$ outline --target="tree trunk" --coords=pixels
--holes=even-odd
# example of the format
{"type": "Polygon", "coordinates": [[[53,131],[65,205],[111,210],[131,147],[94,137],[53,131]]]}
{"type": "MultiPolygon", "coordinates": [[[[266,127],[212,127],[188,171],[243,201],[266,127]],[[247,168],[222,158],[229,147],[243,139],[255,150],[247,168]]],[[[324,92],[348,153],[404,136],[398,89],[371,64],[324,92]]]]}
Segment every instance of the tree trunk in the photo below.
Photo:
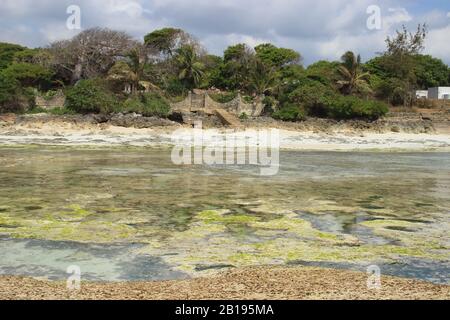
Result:
{"type": "Polygon", "coordinates": [[[82,76],[83,68],[81,62],[78,62],[75,67],[74,71],[73,71],[71,79],[71,83],[74,84],[80,80],[82,76]]]}
{"type": "Polygon", "coordinates": [[[75,66],[74,71],[72,75],[72,84],[74,84],[80,80],[82,79],[83,73],[83,69],[86,59],[84,53],[81,53],[78,60],[76,65],[75,66]]]}

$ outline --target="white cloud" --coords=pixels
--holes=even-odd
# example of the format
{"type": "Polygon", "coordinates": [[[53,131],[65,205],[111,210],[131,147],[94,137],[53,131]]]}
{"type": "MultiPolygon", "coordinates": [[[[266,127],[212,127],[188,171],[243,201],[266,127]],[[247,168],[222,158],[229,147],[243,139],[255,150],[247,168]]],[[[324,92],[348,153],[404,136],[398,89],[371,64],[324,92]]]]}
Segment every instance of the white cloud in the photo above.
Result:
{"type": "MultiPolygon", "coordinates": [[[[54,22],[48,23],[43,26],[39,29],[39,32],[44,40],[45,38],[45,43],[50,43],[56,41],[65,39],[70,38],[74,36],[79,33],[79,30],[69,30],[65,25],[65,21],[61,22],[54,22]]],[[[37,30],[33,30],[34,33],[37,30]]]]}
{"type": "Polygon", "coordinates": [[[107,0],[105,5],[103,6],[106,14],[110,13],[115,14],[124,14],[131,18],[138,18],[142,17],[144,10],[140,1],[120,0],[107,0]]]}
{"type": "Polygon", "coordinates": [[[384,28],[387,29],[400,24],[402,23],[409,22],[413,20],[413,18],[405,8],[389,8],[388,11],[390,14],[388,15],[383,19],[384,23],[384,28]]]}
{"type": "Polygon", "coordinates": [[[432,30],[428,33],[428,38],[426,42],[426,52],[445,61],[447,58],[447,63],[449,62],[448,59],[450,56],[449,35],[450,33],[450,24],[444,28],[432,30]]]}
{"type": "MultiPolygon", "coordinates": [[[[335,59],[347,50],[354,50],[362,54],[363,58],[370,58],[377,52],[384,50],[384,38],[392,34],[404,24],[413,29],[420,22],[427,22],[430,27],[430,35],[428,52],[438,55],[450,62],[449,48],[450,42],[443,40],[449,24],[447,11],[429,8],[416,15],[408,10],[410,2],[405,0],[378,0],[377,5],[381,6],[383,26],[381,30],[369,31],[366,26],[368,16],[366,12],[368,6],[374,4],[372,0],[205,0],[76,0],[82,11],[82,28],[86,29],[94,26],[107,27],[128,32],[141,40],[145,34],[157,28],[168,26],[180,27],[195,35],[213,53],[220,54],[225,47],[236,42],[244,42],[252,46],[265,42],[273,42],[278,45],[293,48],[303,55],[307,64],[319,59],[335,59]]],[[[42,0],[38,1],[26,0],[0,0],[0,41],[18,42],[30,46],[44,46],[50,41],[72,36],[74,33],[65,28],[67,6],[73,3],[73,0],[42,0]]]]}
{"type": "Polygon", "coordinates": [[[1,7],[2,15],[12,15],[19,16],[24,15],[30,12],[31,12],[32,9],[30,5],[31,3],[27,0],[3,0],[1,4],[1,7]]]}

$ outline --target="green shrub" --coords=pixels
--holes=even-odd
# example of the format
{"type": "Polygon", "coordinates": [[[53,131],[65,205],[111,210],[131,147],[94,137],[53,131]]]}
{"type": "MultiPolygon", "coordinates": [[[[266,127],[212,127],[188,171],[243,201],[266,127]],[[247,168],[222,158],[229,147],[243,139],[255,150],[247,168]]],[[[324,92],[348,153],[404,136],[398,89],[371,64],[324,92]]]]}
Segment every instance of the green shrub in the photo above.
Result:
{"type": "Polygon", "coordinates": [[[44,88],[50,87],[51,79],[54,73],[50,70],[40,65],[28,63],[13,63],[3,70],[4,74],[13,77],[20,82],[22,86],[26,87],[37,86],[44,88]]]}
{"type": "Polygon", "coordinates": [[[263,113],[266,114],[270,114],[276,111],[277,111],[279,102],[273,97],[271,96],[265,96],[263,100],[262,101],[263,106],[264,104],[264,108],[263,113]]]}
{"type": "Polygon", "coordinates": [[[377,101],[373,100],[363,100],[357,97],[351,96],[337,96],[331,100],[327,106],[327,113],[329,117],[336,119],[352,119],[356,118],[360,119],[375,120],[384,115],[388,112],[388,106],[382,102],[377,101]]]}
{"type": "Polygon", "coordinates": [[[305,112],[300,106],[290,103],[283,105],[280,109],[272,114],[272,117],[279,120],[286,121],[290,121],[292,122],[305,120],[305,112]]]}
{"type": "Polygon", "coordinates": [[[215,101],[219,103],[227,103],[231,101],[237,97],[237,94],[234,92],[230,92],[228,93],[213,93],[209,94],[211,98],[215,101]]]}
{"type": "Polygon", "coordinates": [[[57,95],[59,91],[57,90],[49,90],[44,93],[41,93],[40,96],[47,101],[52,99],[57,95]]]}
{"type": "Polygon", "coordinates": [[[37,90],[35,88],[29,87],[25,87],[27,88],[21,88],[21,95],[23,98],[25,102],[25,105],[26,109],[29,108],[33,108],[35,107],[37,90]]]}
{"type": "Polygon", "coordinates": [[[254,99],[252,96],[244,95],[242,97],[243,102],[249,104],[253,103],[254,99]]]}
{"type": "Polygon", "coordinates": [[[133,113],[131,112],[139,113],[143,112],[143,111],[145,107],[141,100],[142,99],[138,96],[132,96],[122,103],[122,111],[133,113]]]}
{"type": "Polygon", "coordinates": [[[137,96],[132,97],[126,100],[122,105],[122,110],[128,112],[134,112],[148,117],[152,116],[163,117],[167,117],[170,113],[170,107],[169,103],[165,98],[160,95],[156,93],[144,93],[144,94],[137,96]]]}
{"type": "Polygon", "coordinates": [[[17,80],[13,78],[2,73],[0,73],[0,106],[4,106],[4,107],[8,104],[12,103],[15,99],[15,96],[19,90],[19,84],[17,80]]]}
{"type": "Polygon", "coordinates": [[[83,114],[90,113],[109,113],[115,111],[118,103],[116,97],[102,84],[96,80],[81,80],[72,88],[67,92],[66,99],[66,107],[70,110],[83,114]]]}
{"type": "Polygon", "coordinates": [[[145,93],[142,97],[142,101],[144,105],[144,111],[142,114],[145,116],[150,116],[167,117],[170,113],[170,104],[165,98],[160,95],[156,93],[145,93]]]}
{"type": "Polygon", "coordinates": [[[61,107],[59,107],[48,110],[47,112],[53,115],[73,115],[77,113],[65,107],[59,108],[61,107]]]}
{"type": "Polygon", "coordinates": [[[169,79],[164,88],[168,95],[173,96],[186,96],[187,92],[187,90],[182,82],[177,78],[173,78],[169,79]]]}
{"type": "Polygon", "coordinates": [[[9,65],[13,63],[15,55],[20,52],[26,50],[26,48],[19,45],[7,43],[0,42],[0,70],[7,68],[9,65]]]}
{"type": "Polygon", "coordinates": [[[37,106],[34,107],[30,109],[25,113],[30,114],[35,114],[44,113],[48,113],[48,110],[45,109],[41,107],[37,106]]]}
{"type": "Polygon", "coordinates": [[[72,110],[70,110],[64,107],[60,108],[60,107],[50,109],[46,109],[38,106],[36,106],[27,111],[28,114],[34,114],[45,113],[53,115],[73,115],[77,113],[72,110]]]}
{"type": "Polygon", "coordinates": [[[339,66],[339,62],[331,62],[322,60],[308,66],[306,70],[307,77],[312,80],[319,82],[324,85],[330,87],[334,87],[339,78],[340,80],[338,70],[339,66]]]}
{"type": "Polygon", "coordinates": [[[239,117],[240,120],[248,120],[249,118],[250,117],[246,114],[248,113],[243,112],[239,117]]]}
{"type": "Polygon", "coordinates": [[[0,72],[0,113],[6,112],[10,112],[21,113],[26,111],[30,107],[34,106],[34,93],[33,89],[29,88],[22,88],[17,80],[9,74],[5,74],[4,72],[0,72]]]}
{"type": "Polygon", "coordinates": [[[303,106],[307,112],[311,115],[316,116],[326,116],[326,106],[330,100],[334,98],[336,94],[331,88],[326,86],[319,82],[310,80],[306,80],[304,84],[296,89],[288,95],[288,102],[303,106]]]}
{"type": "Polygon", "coordinates": [[[387,113],[388,109],[387,105],[381,102],[373,100],[364,100],[354,96],[343,96],[339,94],[333,89],[319,82],[307,79],[296,89],[288,95],[288,101],[293,104],[302,106],[308,115],[314,116],[325,117],[336,119],[358,119],[375,120],[387,113]]]}

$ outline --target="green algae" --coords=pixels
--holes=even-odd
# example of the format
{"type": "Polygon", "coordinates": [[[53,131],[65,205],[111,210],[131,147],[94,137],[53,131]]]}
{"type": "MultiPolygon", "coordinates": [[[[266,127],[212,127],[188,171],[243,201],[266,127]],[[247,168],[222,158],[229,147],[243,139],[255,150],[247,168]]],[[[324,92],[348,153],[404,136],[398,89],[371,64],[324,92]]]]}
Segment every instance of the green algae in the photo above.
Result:
{"type": "MultiPolygon", "coordinates": [[[[130,237],[132,230],[125,226],[97,223],[99,222],[75,223],[68,225],[64,223],[44,221],[37,224],[26,222],[15,228],[9,235],[15,238],[26,239],[39,239],[55,241],[72,241],[84,243],[109,243],[120,242],[130,237]]],[[[0,229],[0,234],[4,231],[1,227],[0,229]]]]}
{"type": "Polygon", "coordinates": [[[293,213],[286,215],[279,218],[267,221],[260,221],[249,224],[253,227],[259,230],[259,234],[262,234],[266,231],[280,231],[279,237],[282,233],[289,232],[300,238],[310,238],[319,241],[319,240],[341,245],[345,244],[350,245],[355,245],[358,243],[358,239],[350,235],[344,234],[338,234],[321,231],[312,227],[311,223],[298,217],[298,215],[293,213]]]}
{"type": "Polygon", "coordinates": [[[349,246],[321,246],[316,243],[296,243],[274,241],[261,248],[265,254],[272,252],[280,252],[283,247],[285,251],[283,255],[287,262],[297,261],[336,262],[359,263],[368,263],[380,261],[389,262],[393,262],[402,257],[409,257],[433,259],[444,261],[449,257],[444,253],[432,252],[421,247],[407,247],[391,245],[371,245],[349,246]]]}
{"type": "Polygon", "coordinates": [[[67,207],[71,210],[67,212],[67,215],[79,217],[86,217],[92,214],[92,213],[87,210],[83,208],[79,205],[74,204],[67,207]]]}
{"type": "Polygon", "coordinates": [[[344,204],[340,204],[334,201],[317,199],[309,199],[309,201],[302,205],[301,210],[319,215],[326,214],[334,212],[343,213],[355,213],[358,209],[358,207],[352,206],[348,206],[344,204]]]}
{"type": "Polygon", "coordinates": [[[90,243],[105,243],[120,242],[131,238],[134,233],[134,229],[128,226],[121,224],[116,224],[105,221],[84,220],[82,219],[90,214],[88,212],[78,207],[71,207],[75,210],[66,213],[54,215],[50,214],[46,214],[38,219],[23,219],[16,217],[12,217],[5,215],[0,215],[0,234],[4,234],[14,238],[27,239],[39,239],[57,241],[72,241],[90,243]],[[70,216],[75,215],[75,219],[66,216],[70,216]]]}
{"type": "MultiPolygon", "coordinates": [[[[425,170],[418,172],[416,163],[412,163],[412,169],[403,167],[395,168],[401,161],[394,161],[387,173],[379,168],[385,167],[383,158],[374,165],[363,160],[363,176],[354,170],[354,158],[343,155],[345,162],[329,158],[323,168],[313,162],[324,157],[303,158],[305,154],[295,154],[293,164],[303,163],[318,168],[320,179],[298,169],[266,180],[248,175],[244,171],[219,170],[197,166],[179,168],[170,163],[168,154],[163,150],[83,148],[33,148],[15,149],[3,149],[11,167],[0,167],[0,179],[5,182],[0,186],[0,234],[23,239],[31,238],[56,241],[73,241],[85,243],[114,243],[143,244],[142,253],[157,256],[173,268],[195,274],[197,266],[229,265],[242,266],[266,264],[281,264],[297,261],[328,261],[362,263],[382,261],[395,262],[410,257],[416,257],[444,261],[448,260],[448,215],[450,204],[445,165],[435,168],[426,163],[425,170]],[[328,229],[305,220],[305,214],[326,219],[328,229]],[[364,239],[379,235],[386,242],[380,246],[364,239]],[[365,238],[352,231],[364,228],[365,238]],[[326,172],[329,162],[334,170],[326,172]],[[335,174],[341,172],[349,172],[349,176],[335,174]]],[[[445,159],[440,158],[433,165],[445,164],[445,159]]]]}
{"type": "MultiPolygon", "coordinates": [[[[382,245],[378,246],[361,244],[356,237],[346,234],[329,233],[315,229],[309,222],[299,218],[297,214],[291,213],[268,221],[260,217],[230,214],[230,210],[207,210],[199,212],[185,231],[166,233],[161,228],[151,227],[139,231],[122,223],[115,223],[98,220],[92,221],[88,219],[93,213],[77,205],[69,205],[66,211],[57,215],[47,215],[38,221],[14,219],[4,215],[0,215],[0,233],[6,233],[13,237],[85,242],[106,243],[125,241],[141,241],[148,244],[140,253],[161,255],[166,262],[183,272],[196,273],[196,265],[213,265],[227,262],[239,267],[260,264],[287,263],[298,261],[324,261],[363,263],[373,261],[393,261],[400,257],[414,257],[444,260],[448,255],[438,250],[446,248],[433,242],[426,245],[408,247],[391,245],[382,245]],[[253,234],[261,239],[254,243],[248,242],[244,244],[240,238],[228,236],[230,225],[242,225],[253,230],[253,234]],[[67,220],[67,216],[81,219],[67,220]],[[171,252],[178,252],[178,255],[167,255],[171,252]]],[[[361,223],[367,227],[380,226],[411,226],[411,222],[391,220],[374,220],[361,223]]]]}
{"type": "Polygon", "coordinates": [[[223,211],[208,210],[201,212],[197,215],[197,219],[201,220],[205,223],[214,223],[235,224],[239,224],[252,223],[258,220],[258,218],[247,215],[243,215],[227,214],[228,211],[223,211]]]}
{"type": "MultiPolygon", "coordinates": [[[[434,259],[444,261],[447,257],[445,252],[434,251],[422,246],[407,247],[395,245],[369,245],[361,244],[356,237],[350,235],[327,233],[313,228],[310,223],[299,218],[294,213],[271,220],[264,221],[260,218],[238,219],[241,223],[253,228],[261,240],[255,243],[248,242],[244,245],[235,238],[226,237],[227,210],[218,211],[212,210],[199,212],[196,222],[187,231],[174,235],[168,242],[168,251],[185,252],[185,254],[164,256],[164,260],[182,271],[195,274],[197,265],[215,265],[227,262],[237,267],[259,264],[289,263],[299,261],[368,263],[373,262],[392,262],[402,257],[412,257],[434,259]],[[196,245],[205,246],[200,250],[191,250],[196,245]]],[[[142,252],[155,253],[156,248],[160,254],[165,252],[166,246],[159,244],[152,244],[142,252]]]]}
{"type": "Polygon", "coordinates": [[[8,216],[0,214],[0,234],[2,231],[2,229],[16,228],[20,225],[18,221],[16,219],[8,217],[8,216]]]}
{"type": "Polygon", "coordinates": [[[262,235],[267,231],[273,235],[273,231],[294,233],[296,236],[317,238],[341,243],[345,238],[350,239],[350,236],[339,235],[323,232],[313,228],[311,223],[299,218],[296,214],[293,213],[282,216],[278,216],[278,218],[263,221],[262,218],[248,215],[231,215],[225,210],[220,211],[210,210],[199,212],[199,214],[195,217],[205,224],[221,224],[225,225],[230,224],[244,224],[252,229],[257,233],[262,235]]]}
{"type": "Polygon", "coordinates": [[[360,224],[369,227],[373,227],[384,228],[389,226],[404,227],[423,227],[424,225],[425,224],[415,223],[403,220],[385,219],[378,219],[380,220],[376,220],[366,221],[360,224]]]}
{"type": "Polygon", "coordinates": [[[263,263],[283,263],[288,261],[288,250],[289,239],[296,244],[300,243],[297,237],[308,238],[312,241],[317,241],[317,250],[325,243],[332,243],[337,245],[354,244],[355,239],[349,236],[331,234],[314,229],[309,222],[303,220],[292,214],[275,219],[264,221],[260,218],[251,216],[245,218],[238,215],[230,215],[227,210],[209,210],[198,213],[195,221],[187,231],[174,234],[169,239],[165,239],[165,246],[159,243],[152,243],[141,252],[162,254],[165,250],[179,252],[179,254],[167,256],[163,254],[164,260],[172,265],[179,266],[183,272],[194,272],[197,265],[213,265],[226,262],[238,266],[246,266],[263,263]],[[255,243],[248,242],[244,244],[237,237],[231,238],[227,236],[227,227],[230,223],[234,224],[239,223],[253,229],[255,235],[259,236],[261,240],[255,243]],[[280,241],[280,248],[272,246],[274,240],[263,240],[264,237],[278,236],[280,241]],[[191,250],[196,245],[203,245],[202,250],[191,250]],[[291,233],[294,238],[289,238],[286,232],[291,233]],[[283,241],[288,238],[288,242],[283,241]]]}
{"type": "MultiPolygon", "coordinates": [[[[361,224],[372,229],[374,234],[395,240],[403,245],[403,247],[393,247],[391,252],[413,256],[430,257],[445,255],[447,260],[450,258],[449,249],[449,243],[446,238],[450,224],[448,221],[442,222],[433,227],[429,224],[418,222],[414,222],[402,220],[388,219],[381,220],[367,221],[361,224]]],[[[385,251],[389,251],[388,247],[385,251]]]]}

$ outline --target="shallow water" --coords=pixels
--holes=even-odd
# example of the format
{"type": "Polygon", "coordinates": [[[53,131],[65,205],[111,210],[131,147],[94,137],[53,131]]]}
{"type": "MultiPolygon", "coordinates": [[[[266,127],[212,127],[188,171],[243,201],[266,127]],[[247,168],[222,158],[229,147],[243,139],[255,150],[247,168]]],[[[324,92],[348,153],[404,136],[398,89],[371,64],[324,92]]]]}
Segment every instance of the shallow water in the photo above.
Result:
{"type": "Polygon", "coordinates": [[[259,168],[246,166],[223,167],[199,166],[176,166],[170,162],[170,149],[130,148],[32,147],[0,147],[0,273],[29,275],[63,280],[68,266],[79,265],[86,280],[134,280],[175,279],[204,274],[221,268],[268,264],[307,264],[362,269],[371,264],[379,265],[383,273],[423,279],[448,284],[450,231],[450,153],[386,153],[282,152],[280,156],[280,173],[272,177],[258,176],[259,168]]]}

